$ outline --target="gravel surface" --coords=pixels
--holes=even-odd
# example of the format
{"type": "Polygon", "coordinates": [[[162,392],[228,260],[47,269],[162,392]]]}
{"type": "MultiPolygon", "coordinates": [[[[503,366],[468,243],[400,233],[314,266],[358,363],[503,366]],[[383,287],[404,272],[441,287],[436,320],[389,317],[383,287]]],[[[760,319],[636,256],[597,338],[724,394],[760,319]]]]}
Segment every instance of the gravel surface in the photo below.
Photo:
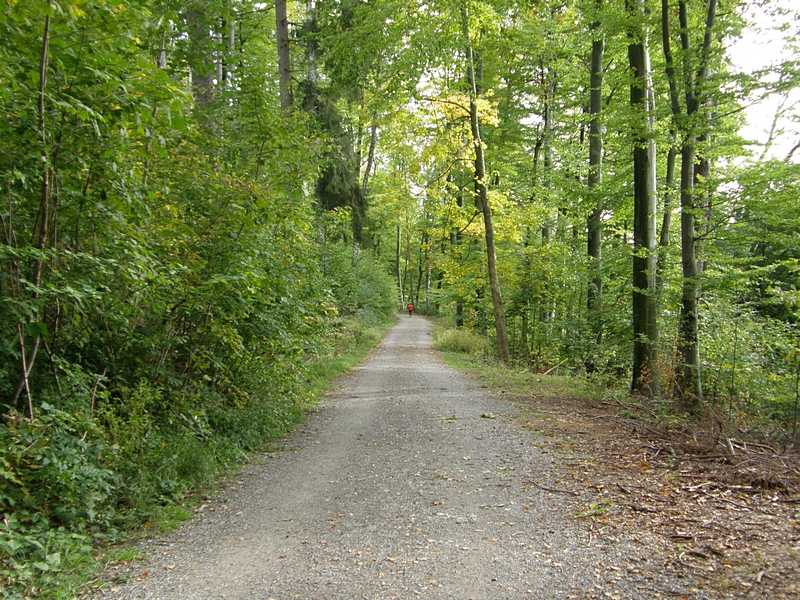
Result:
{"type": "Polygon", "coordinates": [[[450,598],[467,599],[604,597],[651,598],[673,595],[668,582],[650,577],[656,559],[643,544],[620,535],[598,539],[575,513],[588,508],[577,498],[555,491],[561,485],[551,475],[561,456],[541,453],[534,445],[535,439],[514,420],[515,407],[444,364],[431,346],[432,327],[423,318],[403,316],[371,358],[338,381],[332,393],[293,435],[284,451],[264,455],[261,464],[247,466],[241,476],[183,527],[165,539],[147,542],[148,562],[128,567],[129,584],[100,592],[105,597],[133,599],[327,599],[450,598]]]}

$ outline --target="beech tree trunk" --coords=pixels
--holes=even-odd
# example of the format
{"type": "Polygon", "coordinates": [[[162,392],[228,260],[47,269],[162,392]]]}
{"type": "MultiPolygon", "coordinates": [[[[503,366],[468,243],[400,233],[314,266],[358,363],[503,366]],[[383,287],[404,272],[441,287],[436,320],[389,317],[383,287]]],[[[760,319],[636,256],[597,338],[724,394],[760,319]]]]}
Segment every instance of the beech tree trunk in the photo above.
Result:
{"type": "Polygon", "coordinates": [[[493,221],[492,212],[488,196],[484,155],[477,108],[477,88],[475,75],[473,51],[468,24],[468,17],[466,8],[462,8],[462,23],[466,44],[467,77],[470,88],[470,121],[475,157],[474,163],[475,167],[476,197],[479,201],[483,214],[487,256],[487,268],[493,307],[497,341],[498,357],[501,362],[508,364],[510,360],[507,332],[499,279],[497,271],[493,221]]]}
{"type": "Polygon", "coordinates": [[[277,45],[280,94],[280,100],[281,108],[288,109],[292,104],[291,73],[289,39],[289,28],[287,12],[287,0],[275,0],[276,33],[277,45]]]}
{"type": "MultiPolygon", "coordinates": [[[[634,207],[633,296],[632,300],[633,316],[633,359],[632,390],[652,397],[660,394],[658,363],[658,336],[655,279],[656,260],[655,251],[656,234],[655,219],[657,207],[656,172],[656,148],[654,136],[654,104],[651,77],[651,70],[646,33],[641,25],[635,25],[630,32],[630,43],[628,47],[629,62],[635,78],[630,87],[630,105],[634,112],[633,158],[634,182],[634,207]]],[[[641,22],[640,0],[627,0],[626,4],[636,24],[641,22]]]]}
{"type": "MultiPolygon", "coordinates": [[[[594,206],[587,220],[587,248],[592,276],[587,293],[587,308],[598,345],[602,338],[602,320],[600,315],[602,304],[602,288],[603,284],[600,267],[602,255],[602,215],[604,204],[603,199],[598,196],[598,189],[602,182],[603,140],[601,115],[603,106],[602,90],[603,82],[603,65],[605,46],[604,38],[602,36],[592,42],[590,83],[589,166],[587,186],[590,197],[594,197],[594,206]]],[[[595,32],[599,29],[600,24],[597,20],[591,27],[595,32]]],[[[596,1],[598,11],[602,8],[603,0],[596,1]]]]}
{"type": "Polygon", "coordinates": [[[709,162],[697,159],[697,139],[695,117],[701,110],[705,100],[700,95],[708,78],[708,69],[716,11],[717,0],[707,0],[707,8],[703,43],[697,60],[693,60],[687,2],[679,1],[679,16],[681,48],[683,55],[683,80],[685,103],[685,114],[680,106],[675,64],[671,49],[671,35],[668,0],[662,0],[662,40],[674,122],[682,137],[681,148],[681,181],[680,185],[682,290],[678,342],[678,353],[683,365],[677,369],[676,382],[677,393],[684,401],[686,408],[694,411],[703,395],[698,320],[698,296],[697,225],[695,216],[697,205],[695,187],[698,178],[707,178],[709,174],[709,162]]]}
{"type": "Polygon", "coordinates": [[[195,102],[199,107],[206,107],[214,98],[214,78],[217,65],[213,59],[213,46],[210,31],[209,19],[205,13],[193,7],[186,11],[187,26],[190,39],[191,76],[193,93],[195,102]]]}

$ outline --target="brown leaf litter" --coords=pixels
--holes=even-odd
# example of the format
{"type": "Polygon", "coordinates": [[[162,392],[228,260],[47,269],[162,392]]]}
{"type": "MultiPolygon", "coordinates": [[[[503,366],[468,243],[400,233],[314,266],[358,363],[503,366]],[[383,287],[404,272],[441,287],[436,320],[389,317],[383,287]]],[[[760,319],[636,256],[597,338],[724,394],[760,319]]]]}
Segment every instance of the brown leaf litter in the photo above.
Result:
{"type": "Polygon", "coordinates": [[[719,419],[710,419],[710,426],[685,431],[649,418],[647,411],[595,400],[565,397],[531,396],[519,399],[528,427],[538,434],[541,451],[560,455],[562,467],[549,482],[528,482],[532,485],[576,503],[575,517],[586,522],[588,539],[626,536],[652,548],[654,559],[641,569],[656,569],[661,573],[684,579],[691,585],[693,598],[800,598],[800,455],[778,449],[765,440],[738,431],[736,436],[722,433],[719,419]]]}

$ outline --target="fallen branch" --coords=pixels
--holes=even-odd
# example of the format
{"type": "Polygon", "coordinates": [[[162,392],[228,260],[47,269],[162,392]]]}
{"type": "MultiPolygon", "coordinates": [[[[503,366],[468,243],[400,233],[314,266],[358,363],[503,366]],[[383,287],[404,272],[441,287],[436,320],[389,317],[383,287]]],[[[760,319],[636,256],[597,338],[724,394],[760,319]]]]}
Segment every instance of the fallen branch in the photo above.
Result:
{"type": "Polygon", "coordinates": [[[562,493],[577,496],[581,495],[577,492],[566,490],[546,487],[539,484],[534,481],[526,481],[522,483],[531,484],[545,491],[557,493],[562,493]]]}

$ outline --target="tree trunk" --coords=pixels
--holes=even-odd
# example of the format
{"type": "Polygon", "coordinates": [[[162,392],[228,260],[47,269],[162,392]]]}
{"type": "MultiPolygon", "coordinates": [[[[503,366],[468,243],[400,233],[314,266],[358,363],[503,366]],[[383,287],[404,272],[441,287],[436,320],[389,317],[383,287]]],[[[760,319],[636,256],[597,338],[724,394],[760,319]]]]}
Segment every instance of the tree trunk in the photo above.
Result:
{"type": "MultiPolygon", "coordinates": [[[[553,131],[554,125],[553,104],[556,86],[555,75],[549,71],[545,74],[547,79],[544,103],[543,164],[545,184],[547,188],[552,188],[553,143],[553,131]]],[[[549,244],[552,239],[554,225],[549,215],[546,221],[542,228],[542,239],[543,245],[549,244]]]]}
{"type": "Polygon", "coordinates": [[[291,73],[289,39],[289,26],[287,12],[287,0],[275,0],[276,34],[277,43],[280,99],[281,109],[288,109],[292,104],[291,73]]]}
{"type": "Polygon", "coordinates": [[[316,115],[318,111],[318,83],[317,52],[319,43],[317,39],[318,30],[314,0],[308,0],[306,6],[306,23],[304,27],[304,40],[306,48],[306,58],[308,65],[308,76],[302,99],[303,103],[303,109],[311,115],[316,115]]]}
{"type": "Polygon", "coordinates": [[[664,190],[664,196],[662,222],[659,237],[659,246],[656,271],[656,286],[660,297],[662,293],[663,285],[663,274],[666,267],[667,253],[669,246],[669,241],[671,232],[673,201],[673,196],[675,189],[675,178],[677,151],[677,146],[673,143],[669,150],[667,158],[667,167],[664,190]]]}
{"type": "Polygon", "coordinates": [[[682,284],[681,307],[678,346],[678,352],[683,361],[683,372],[677,376],[679,393],[688,404],[692,405],[702,397],[700,373],[700,354],[698,334],[697,292],[698,274],[696,252],[696,221],[694,211],[694,191],[693,187],[696,150],[694,137],[689,134],[685,139],[681,154],[681,240],[682,284]]]}
{"type": "Polygon", "coordinates": [[[682,134],[680,199],[681,207],[681,245],[682,283],[681,308],[678,341],[678,352],[683,363],[676,373],[676,385],[679,396],[683,398],[686,408],[694,410],[703,396],[698,321],[698,289],[697,236],[695,186],[698,176],[707,177],[708,163],[698,162],[696,154],[697,138],[692,117],[698,113],[704,102],[700,95],[708,77],[708,68],[717,0],[708,0],[703,43],[695,72],[695,62],[691,58],[690,28],[687,3],[683,0],[679,2],[680,37],[684,60],[683,65],[683,82],[686,107],[684,115],[680,107],[674,60],[672,55],[668,0],[662,0],[662,37],[673,116],[676,128],[682,134]]]}
{"type": "Polygon", "coordinates": [[[362,197],[366,200],[368,196],[368,185],[371,172],[374,166],[377,137],[377,131],[378,127],[377,122],[377,113],[373,114],[370,136],[370,141],[366,166],[363,176],[362,191],[362,197]]]}
{"type": "Polygon", "coordinates": [[[522,308],[521,319],[520,350],[520,353],[526,360],[529,356],[528,326],[528,315],[529,307],[527,304],[522,308]]]}
{"type": "Polygon", "coordinates": [[[206,107],[214,98],[214,78],[216,65],[213,59],[213,47],[207,15],[193,7],[186,11],[187,28],[190,40],[191,56],[191,79],[195,103],[200,107],[206,107]]]}
{"type": "MultiPolygon", "coordinates": [[[[659,395],[658,348],[658,337],[655,283],[655,244],[656,236],[655,217],[657,208],[656,177],[656,148],[654,134],[653,98],[650,63],[646,40],[646,34],[640,24],[630,32],[631,39],[628,48],[629,63],[635,77],[630,86],[630,104],[634,112],[633,120],[634,134],[633,139],[634,203],[633,296],[632,300],[633,318],[633,359],[632,390],[652,397],[659,395]]],[[[640,0],[627,0],[628,9],[637,23],[641,22],[640,0]]]]}
{"type": "MultiPolygon", "coordinates": [[[[45,100],[49,54],[51,20],[49,12],[45,18],[39,69],[39,90],[37,102],[38,120],[38,136],[41,147],[42,173],[39,219],[38,252],[31,281],[34,301],[39,298],[39,290],[44,263],[44,252],[49,232],[51,189],[50,185],[51,175],[50,159],[47,147],[45,100]]],[[[21,358],[21,376],[11,395],[10,406],[19,408],[19,398],[24,388],[27,398],[27,407],[30,419],[34,417],[33,402],[30,389],[29,380],[41,341],[41,331],[37,329],[26,357],[26,345],[21,325],[18,329],[21,358]]],[[[51,6],[50,0],[47,6],[51,6]]]]}
{"type": "Polygon", "coordinates": [[[462,8],[462,24],[464,32],[466,45],[467,75],[470,92],[470,120],[475,156],[475,179],[477,190],[476,197],[480,200],[484,221],[487,256],[487,266],[497,338],[498,357],[500,361],[506,364],[510,363],[510,358],[506,326],[499,279],[497,271],[493,220],[486,182],[485,162],[477,106],[477,89],[474,66],[473,51],[468,25],[468,17],[466,8],[462,8]]]}
{"type": "MultiPolygon", "coordinates": [[[[598,189],[602,182],[603,141],[601,116],[603,105],[602,91],[603,81],[603,65],[605,45],[603,37],[592,42],[590,82],[589,170],[587,181],[589,196],[594,199],[594,206],[587,220],[587,248],[592,276],[587,293],[587,307],[595,336],[596,343],[600,343],[602,336],[602,321],[601,317],[602,297],[602,279],[600,265],[602,254],[602,215],[604,203],[598,189]]],[[[596,22],[591,25],[592,30],[599,30],[600,23],[596,22]]],[[[602,8],[602,0],[596,0],[598,11],[602,8]]]]}
{"type": "Polygon", "coordinates": [[[405,221],[406,251],[405,269],[406,279],[409,285],[408,296],[408,302],[413,304],[415,299],[413,286],[414,280],[411,259],[410,238],[409,219],[408,212],[406,212],[405,221]]]}
{"type": "Polygon", "coordinates": [[[406,305],[404,293],[404,288],[401,265],[401,227],[399,221],[396,228],[396,271],[398,282],[399,297],[401,309],[404,309],[406,305]]]}

